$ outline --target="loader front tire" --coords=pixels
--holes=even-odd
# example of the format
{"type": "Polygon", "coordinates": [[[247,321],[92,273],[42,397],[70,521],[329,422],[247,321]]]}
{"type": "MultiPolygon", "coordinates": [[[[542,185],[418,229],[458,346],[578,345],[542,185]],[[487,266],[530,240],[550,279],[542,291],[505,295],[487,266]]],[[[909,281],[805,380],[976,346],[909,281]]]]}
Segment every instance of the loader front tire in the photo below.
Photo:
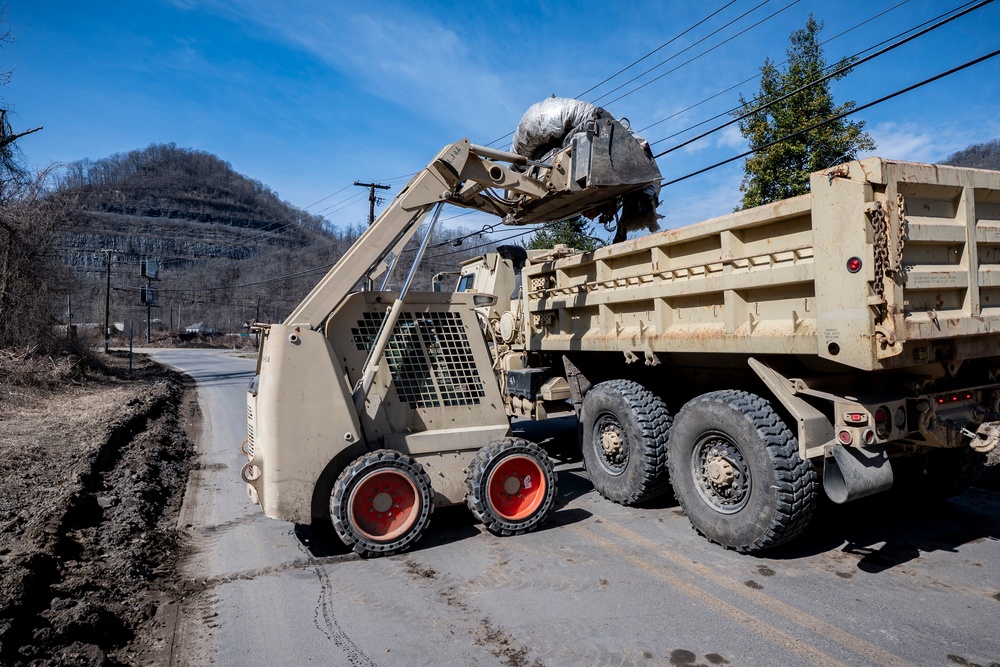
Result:
{"type": "Polygon", "coordinates": [[[632,505],[657,497],[668,490],[667,459],[667,444],[672,422],[671,416],[663,400],[638,383],[628,380],[613,380],[597,384],[585,395],[580,416],[582,457],[589,477],[595,488],[603,497],[623,505],[632,505]]]}
{"type": "Polygon", "coordinates": [[[674,494],[696,530],[711,541],[743,553],[756,553],[791,540],[807,526],[817,502],[818,482],[812,464],[799,458],[797,440],[766,399],[744,391],[727,390],[704,394],[687,403],[676,416],[671,434],[668,461],[674,494]]]}
{"type": "Polygon", "coordinates": [[[479,451],[470,466],[467,478],[468,490],[466,500],[468,507],[490,532],[499,535],[516,535],[531,531],[544,521],[554,506],[557,479],[549,456],[535,443],[519,438],[506,438],[491,443],[479,451]]]}
{"type": "Polygon", "coordinates": [[[429,524],[433,505],[433,495],[430,479],[421,466],[411,457],[398,451],[383,449],[363,455],[352,461],[340,475],[334,485],[330,505],[333,526],[341,540],[349,547],[363,557],[387,556],[407,550],[420,538],[429,524]]]}

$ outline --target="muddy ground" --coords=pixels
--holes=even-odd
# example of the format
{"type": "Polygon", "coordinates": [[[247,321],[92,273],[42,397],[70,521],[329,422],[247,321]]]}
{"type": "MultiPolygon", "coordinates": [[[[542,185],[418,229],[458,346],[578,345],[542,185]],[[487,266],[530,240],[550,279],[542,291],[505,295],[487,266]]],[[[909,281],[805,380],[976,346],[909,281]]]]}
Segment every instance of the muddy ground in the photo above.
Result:
{"type": "Polygon", "coordinates": [[[184,427],[199,420],[193,391],[186,391],[183,377],[138,357],[129,376],[127,356],[100,357],[106,368],[58,359],[35,360],[36,371],[53,379],[25,383],[0,381],[0,535],[0,665],[131,665],[169,662],[170,602],[184,595],[183,584],[175,571],[184,554],[183,539],[174,526],[194,453],[184,427]]]}

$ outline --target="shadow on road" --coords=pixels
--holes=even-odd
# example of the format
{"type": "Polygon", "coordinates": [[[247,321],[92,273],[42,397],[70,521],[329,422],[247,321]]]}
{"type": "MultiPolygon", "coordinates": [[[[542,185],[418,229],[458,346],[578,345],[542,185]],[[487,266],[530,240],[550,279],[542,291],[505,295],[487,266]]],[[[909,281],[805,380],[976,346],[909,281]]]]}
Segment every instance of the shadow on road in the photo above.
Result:
{"type": "Polygon", "coordinates": [[[1000,539],[1000,493],[980,488],[973,488],[961,495],[935,505],[918,504],[912,500],[885,494],[838,506],[824,499],[807,530],[790,544],[767,553],[766,557],[778,560],[798,559],[833,551],[858,556],[857,567],[863,573],[876,574],[912,561],[924,553],[943,551],[955,553],[961,545],[1000,539]]]}

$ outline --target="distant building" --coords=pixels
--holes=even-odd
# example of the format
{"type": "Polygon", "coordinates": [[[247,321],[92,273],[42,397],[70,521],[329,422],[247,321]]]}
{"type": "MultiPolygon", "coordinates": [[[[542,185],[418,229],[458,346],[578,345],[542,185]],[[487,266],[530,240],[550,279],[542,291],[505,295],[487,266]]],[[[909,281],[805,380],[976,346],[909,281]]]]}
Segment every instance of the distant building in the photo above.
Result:
{"type": "Polygon", "coordinates": [[[216,327],[206,326],[204,322],[198,322],[196,323],[185,327],[185,333],[202,334],[213,334],[217,333],[216,327]]]}

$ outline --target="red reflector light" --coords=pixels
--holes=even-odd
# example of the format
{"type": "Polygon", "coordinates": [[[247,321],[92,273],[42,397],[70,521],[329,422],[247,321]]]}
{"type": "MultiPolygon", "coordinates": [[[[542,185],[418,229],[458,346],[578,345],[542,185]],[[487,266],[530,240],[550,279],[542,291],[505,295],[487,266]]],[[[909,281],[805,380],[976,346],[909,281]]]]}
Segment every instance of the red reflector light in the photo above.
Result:
{"type": "Polygon", "coordinates": [[[847,262],[847,268],[850,273],[857,273],[862,267],[862,262],[860,258],[856,257],[851,257],[847,262]]]}
{"type": "Polygon", "coordinates": [[[949,397],[949,400],[952,402],[957,402],[959,401],[959,397],[957,394],[949,397]]]}
{"type": "Polygon", "coordinates": [[[945,403],[946,401],[944,397],[938,397],[936,400],[937,404],[939,404],[940,405],[945,403]]]}
{"type": "Polygon", "coordinates": [[[838,438],[842,445],[850,445],[853,439],[852,433],[846,430],[841,430],[838,434],[838,438]]]}
{"type": "Polygon", "coordinates": [[[882,439],[887,439],[891,433],[890,414],[889,408],[886,406],[880,406],[876,411],[874,417],[878,436],[882,439]]]}
{"type": "Polygon", "coordinates": [[[963,400],[972,400],[973,396],[972,392],[966,392],[963,396],[963,400]]]}
{"type": "Polygon", "coordinates": [[[869,445],[874,443],[875,439],[875,434],[870,428],[864,431],[862,436],[864,444],[869,445]]]}

